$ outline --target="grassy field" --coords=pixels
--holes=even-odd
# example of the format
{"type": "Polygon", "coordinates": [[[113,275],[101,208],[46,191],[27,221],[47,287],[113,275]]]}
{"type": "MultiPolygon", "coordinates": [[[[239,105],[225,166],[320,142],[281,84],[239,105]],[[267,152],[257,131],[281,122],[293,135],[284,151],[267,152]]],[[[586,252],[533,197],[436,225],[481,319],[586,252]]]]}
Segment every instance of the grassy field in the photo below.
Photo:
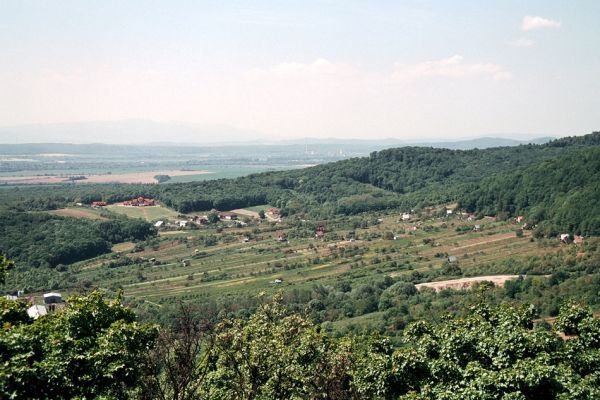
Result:
{"type": "Polygon", "coordinates": [[[177,212],[167,208],[159,206],[151,206],[141,207],[125,206],[114,204],[105,207],[108,211],[125,215],[131,218],[140,218],[149,221],[154,221],[164,219],[176,219],[178,215],[177,212]]]}

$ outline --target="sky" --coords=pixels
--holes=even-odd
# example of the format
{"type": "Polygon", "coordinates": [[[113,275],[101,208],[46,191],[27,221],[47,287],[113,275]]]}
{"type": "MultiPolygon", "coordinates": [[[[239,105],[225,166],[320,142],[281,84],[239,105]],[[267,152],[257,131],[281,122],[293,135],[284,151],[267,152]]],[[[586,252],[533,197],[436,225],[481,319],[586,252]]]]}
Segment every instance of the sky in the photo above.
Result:
{"type": "Polygon", "coordinates": [[[204,126],[229,126],[241,131],[273,138],[327,137],[346,138],[450,139],[495,135],[515,137],[578,135],[600,130],[600,1],[511,1],[356,1],[350,0],[208,1],[62,0],[58,1],[0,0],[0,126],[101,121],[142,120],[204,126]]]}

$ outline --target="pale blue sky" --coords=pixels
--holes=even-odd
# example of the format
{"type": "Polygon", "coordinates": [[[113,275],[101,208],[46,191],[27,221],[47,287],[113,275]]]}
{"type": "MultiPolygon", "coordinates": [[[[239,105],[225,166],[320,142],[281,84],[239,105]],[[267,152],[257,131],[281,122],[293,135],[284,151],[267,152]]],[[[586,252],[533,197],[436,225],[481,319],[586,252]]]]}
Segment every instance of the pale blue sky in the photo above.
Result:
{"type": "Polygon", "coordinates": [[[0,125],[139,118],[205,124],[225,124],[274,136],[441,138],[469,137],[497,133],[552,134],[581,134],[600,129],[600,1],[251,1],[53,1],[1,0],[0,5],[0,125]]]}

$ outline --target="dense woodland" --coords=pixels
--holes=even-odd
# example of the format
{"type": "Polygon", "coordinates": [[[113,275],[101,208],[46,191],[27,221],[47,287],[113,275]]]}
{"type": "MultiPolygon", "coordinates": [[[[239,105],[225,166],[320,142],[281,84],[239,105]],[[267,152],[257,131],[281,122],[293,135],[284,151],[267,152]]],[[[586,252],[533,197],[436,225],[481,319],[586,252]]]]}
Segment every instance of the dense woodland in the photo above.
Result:
{"type": "Polygon", "coordinates": [[[43,213],[30,212],[24,213],[13,213],[5,212],[0,214],[0,252],[19,263],[33,267],[52,267],[69,264],[109,252],[113,244],[128,241],[144,240],[157,234],[151,224],[138,219],[118,218],[107,220],[95,220],[64,217],[43,213]]]}
{"type": "Polygon", "coordinates": [[[538,225],[540,233],[550,237],[562,232],[586,235],[600,235],[600,229],[600,154],[600,147],[585,149],[554,159],[544,161],[534,165],[485,179],[461,197],[461,206],[468,210],[490,215],[525,215],[531,224],[538,225]]]}

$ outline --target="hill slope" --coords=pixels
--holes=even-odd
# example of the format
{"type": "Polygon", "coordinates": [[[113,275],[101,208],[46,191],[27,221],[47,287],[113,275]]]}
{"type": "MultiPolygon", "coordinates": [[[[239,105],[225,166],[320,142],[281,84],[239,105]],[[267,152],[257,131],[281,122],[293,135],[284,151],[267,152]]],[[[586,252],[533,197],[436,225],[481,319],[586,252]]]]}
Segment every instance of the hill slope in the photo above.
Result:
{"type": "Polygon", "coordinates": [[[471,191],[462,196],[460,204],[470,211],[491,214],[506,213],[510,215],[525,214],[530,222],[536,224],[544,221],[540,226],[540,231],[547,235],[557,235],[561,229],[575,234],[600,235],[600,151],[599,147],[585,149],[554,159],[541,162],[532,166],[485,179],[471,191]]]}

